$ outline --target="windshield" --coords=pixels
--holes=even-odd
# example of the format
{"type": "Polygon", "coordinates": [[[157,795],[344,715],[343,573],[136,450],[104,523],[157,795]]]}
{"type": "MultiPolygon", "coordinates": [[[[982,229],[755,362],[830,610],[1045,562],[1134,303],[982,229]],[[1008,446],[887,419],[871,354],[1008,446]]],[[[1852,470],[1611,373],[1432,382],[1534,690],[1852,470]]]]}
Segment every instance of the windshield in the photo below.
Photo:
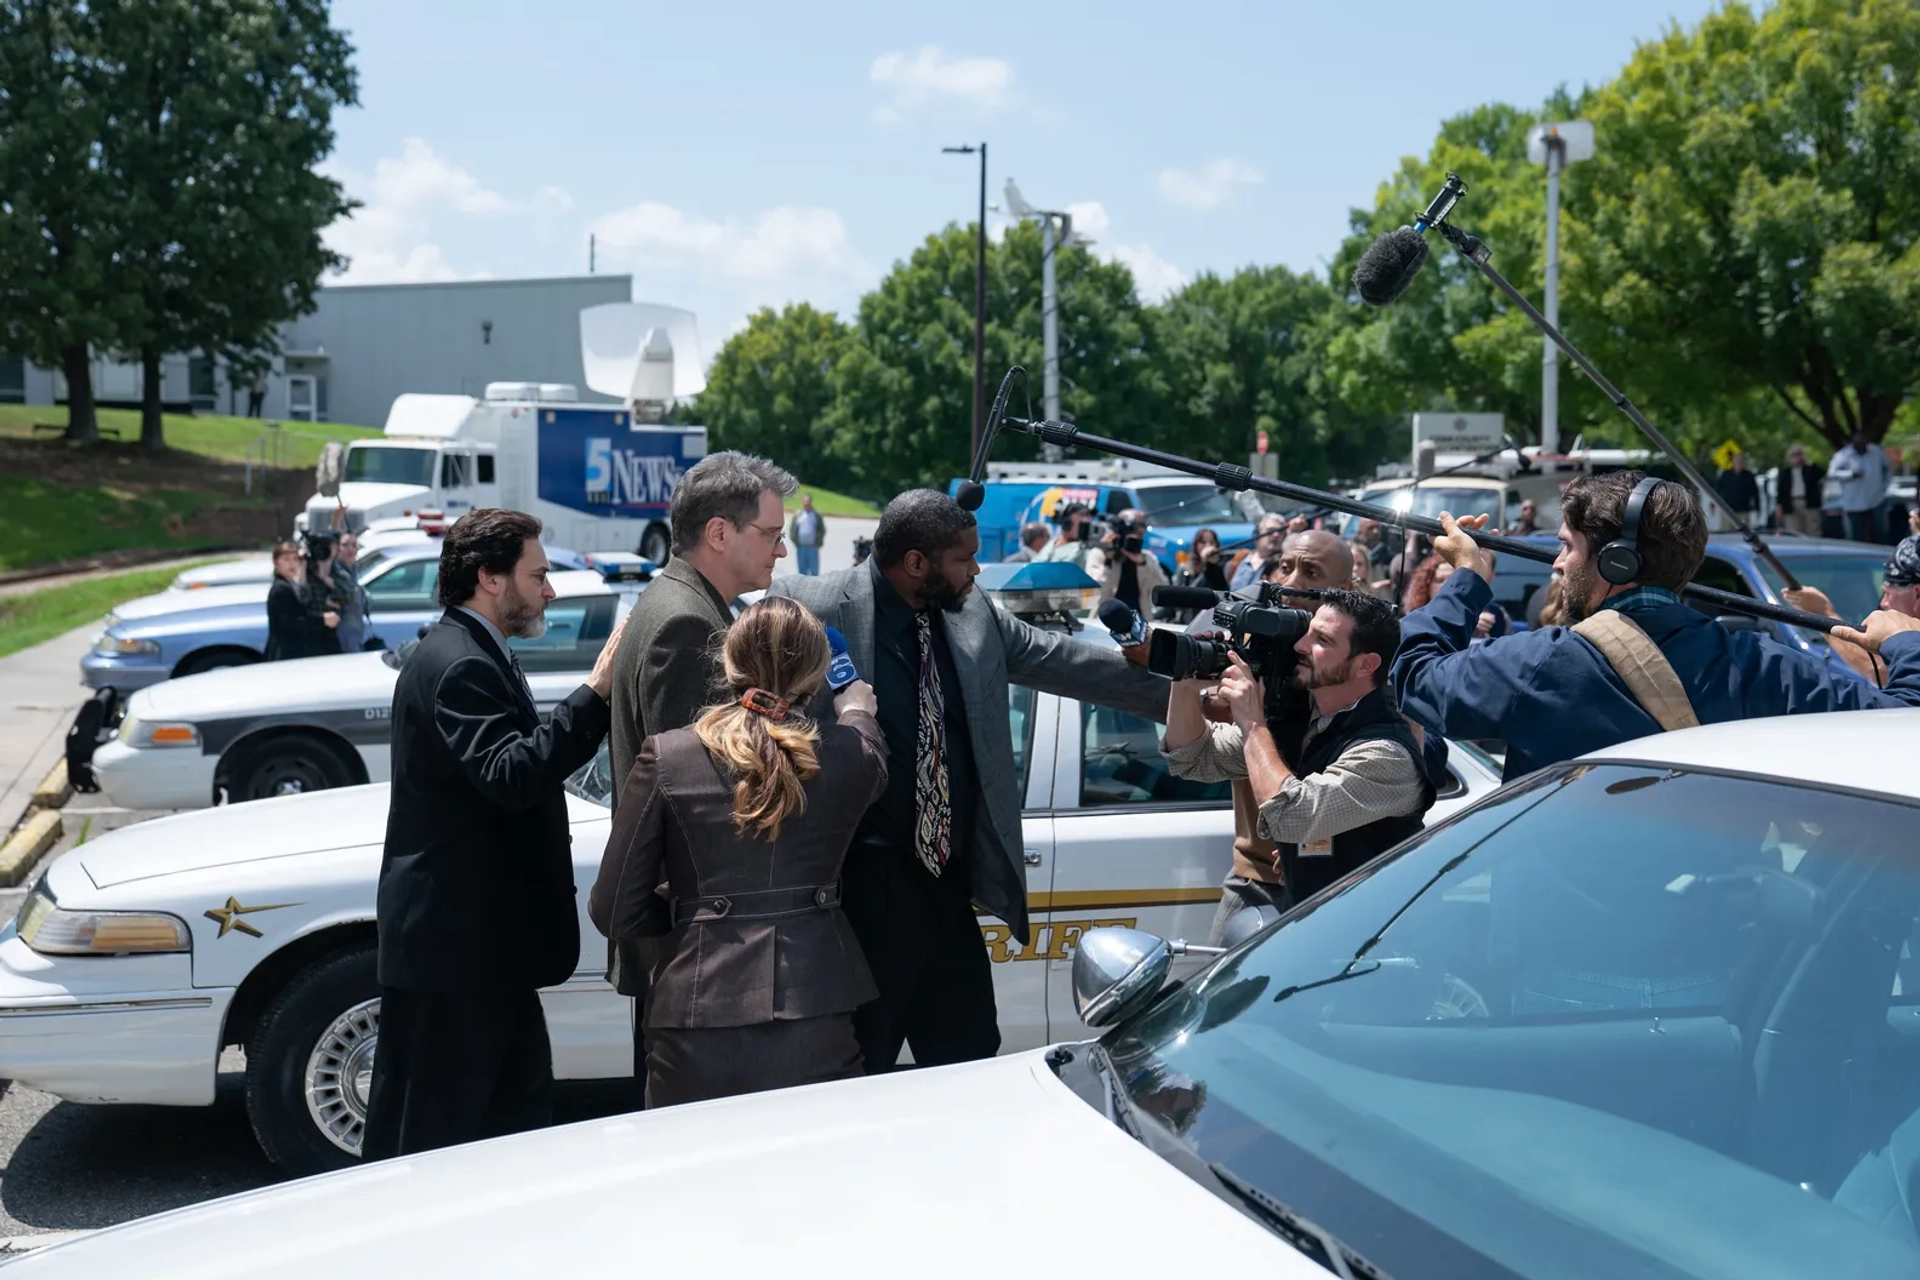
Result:
{"type": "MultiPolygon", "coordinates": [[[[1857,624],[1879,607],[1884,573],[1885,555],[1794,556],[1782,554],[1783,561],[1804,586],[1817,588],[1826,595],[1842,618],[1857,624]]],[[[1784,599],[1785,584],[1764,559],[1756,558],[1755,562],[1770,591],[1779,599],[1784,599]]],[[[1791,545],[1783,540],[1780,546],[1791,545]]]]}
{"type": "Polygon", "coordinates": [[[1608,763],[1539,774],[1377,863],[1363,878],[1227,958],[1103,1039],[1135,1110],[1401,1277],[1512,1274],[1530,1277],[1920,1275],[1920,896],[1914,806],[1776,782],[1608,763]]]}
{"type": "Polygon", "coordinates": [[[1196,483],[1189,485],[1175,484],[1138,489],[1137,497],[1151,524],[1162,526],[1190,526],[1223,523],[1248,523],[1248,517],[1237,504],[1232,494],[1208,484],[1196,483]]]}
{"type": "Polygon", "coordinates": [[[1496,488],[1431,486],[1422,484],[1418,486],[1370,489],[1362,494],[1360,500],[1369,504],[1384,506],[1399,512],[1436,518],[1444,511],[1457,517],[1471,514],[1491,516],[1496,527],[1504,524],[1503,491],[1496,488]]]}
{"type": "Polygon", "coordinates": [[[603,741],[594,758],[569,777],[564,784],[566,790],[594,804],[610,809],[613,786],[609,744],[603,741]]]}
{"type": "Polygon", "coordinates": [[[400,484],[431,488],[436,451],[431,449],[395,447],[351,447],[347,452],[343,473],[344,481],[400,484]]]}

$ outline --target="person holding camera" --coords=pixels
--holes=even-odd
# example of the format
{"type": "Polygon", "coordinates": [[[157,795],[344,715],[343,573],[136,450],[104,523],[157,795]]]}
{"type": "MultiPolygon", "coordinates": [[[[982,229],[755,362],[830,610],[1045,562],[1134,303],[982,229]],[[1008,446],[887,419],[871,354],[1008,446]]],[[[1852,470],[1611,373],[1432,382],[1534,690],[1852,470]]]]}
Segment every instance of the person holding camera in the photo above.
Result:
{"type": "Polygon", "coordinates": [[[1145,615],[1150,611],[1153,589],[1170,584],[1157,557],[1144,552],[1144,536],[1149,525],[1145,513],[1137,509],[1127,509],[1114,517],[1109,531],[1101,543],[1087,555],[1085,569],[1099,586],[1099,600],[1118,599],[1138,614],[1145,615]]]}
{"type": "Polygon", "coordinates": [[[1091,545],[1087,535],[1092,519],[1092,509],[1084,502],[1068,502],[1054,517],[1059,530],[1056,540],[1032,558],[1036,562],[1069,562],[1082,567],[1086,564],[1091,545]]]}
{"type": "Polygon", "coordinates": [[[1414,729],[1400,715],[1385,684],[1401,629],[1394,608],[1376,598],[1345,588],[1318,592],[1319,607],[1300,623],[1299,637],[1290,649],[1272,641],[1265,652],[1237,645],[1219,682],[1219,697],[1228,711],[1228,723],[1210,722],[1201,702],[1205,680],[1177,681],[1170,695],[1164,749],[1175,775],[1199,781],[1246,780],[1257,807],[1257,836],[1274,843],[1280,890],[1264,877],[1237,885],[1230,877],[1210,936],[1221,940],[1233,915],[1249,906],[1285,907],[1305,900],[1420,830],[1436,795],[1414,729]]]}
{"type": "Polygon", "coordinates": [[[295,542],[283,541],[275,545],[271,558],[275,575],[267,596],[268,637],[264,657],[267,662],[320,656],[341,651],[335,632],[341,618],[338,612],[327,607],[323,589],[314,582],[308,568],[308,556],[295,542]]]}

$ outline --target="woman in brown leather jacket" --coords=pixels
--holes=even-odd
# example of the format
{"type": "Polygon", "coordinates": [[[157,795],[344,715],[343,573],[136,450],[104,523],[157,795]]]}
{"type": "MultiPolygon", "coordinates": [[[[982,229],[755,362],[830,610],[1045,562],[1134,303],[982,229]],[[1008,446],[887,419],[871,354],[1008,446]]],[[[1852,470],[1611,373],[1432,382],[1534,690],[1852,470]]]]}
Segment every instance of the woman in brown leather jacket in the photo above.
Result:
{"type": "Polygon", "coordinates": [[[835,696],[836,725],[817,726],[799,710],[824,680],[831,656],[823,625],[813,613],[790,599],[769,597],[748,608],[727,632],[722,665],[731,700],[709,708],[691,726],[648,738],[628,777],[588,909],[595,925],[615,941],[666,937],[646,1002],[646,1105],[654,1107],[857,1076],[863,1073],[851,1013],[878,993],[840,904],[840,868],[860,817],[886,786],[885,749],[870,685],[857,681],[835,696]]]}

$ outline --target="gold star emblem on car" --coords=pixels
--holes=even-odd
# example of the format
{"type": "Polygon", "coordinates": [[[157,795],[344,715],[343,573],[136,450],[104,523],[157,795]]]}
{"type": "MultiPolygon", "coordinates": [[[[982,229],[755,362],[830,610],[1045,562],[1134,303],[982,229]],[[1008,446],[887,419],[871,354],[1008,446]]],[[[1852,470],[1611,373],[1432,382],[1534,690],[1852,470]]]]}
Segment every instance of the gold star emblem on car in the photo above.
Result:
{"type": "Polygon", "coordinates": [[[287,903],[252,906],[242,906],[235,897],[230,896],[223,907],[207,910],[204,916],[220,925],[217,937],[225,937],[229,932],[236,931],[255,937],[263,937],[262,931],[239,917],[249,914],[279,909],[300,904],[287,903]]]}

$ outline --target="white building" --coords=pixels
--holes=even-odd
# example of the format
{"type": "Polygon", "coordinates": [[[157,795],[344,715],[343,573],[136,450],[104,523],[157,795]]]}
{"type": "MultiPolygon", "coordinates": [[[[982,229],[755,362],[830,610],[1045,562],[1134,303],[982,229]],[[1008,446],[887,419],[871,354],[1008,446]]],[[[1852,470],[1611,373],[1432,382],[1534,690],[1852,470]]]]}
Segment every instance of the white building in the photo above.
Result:
{"type": "MultiPolygon", "coordinates": [[[[507,380],[574,384],[585,401],[609,400],[588,390],[582,358],[579,311],[602,303],[631,301],[631,275],[594,276],[413,284],[328,286],[316,292],[317,310],[282,330],[282,353],[253,408],[250,387],[231,384],[223,364],[198,356],[170,355],[162,364],[162,401],[170,412],[247,414],[280,421],[320,421],[379,427],[395,397],[405,392],[463,393],[479,397],[488,382],[507,380]]],[[[67,399],[64,375],[0,353],[0,403],[57,404],[67,399]]],[[[141,385],[140,366],[97,357],[93,364],[94,398],[104,406],[138,407],[141,385]]]]}

